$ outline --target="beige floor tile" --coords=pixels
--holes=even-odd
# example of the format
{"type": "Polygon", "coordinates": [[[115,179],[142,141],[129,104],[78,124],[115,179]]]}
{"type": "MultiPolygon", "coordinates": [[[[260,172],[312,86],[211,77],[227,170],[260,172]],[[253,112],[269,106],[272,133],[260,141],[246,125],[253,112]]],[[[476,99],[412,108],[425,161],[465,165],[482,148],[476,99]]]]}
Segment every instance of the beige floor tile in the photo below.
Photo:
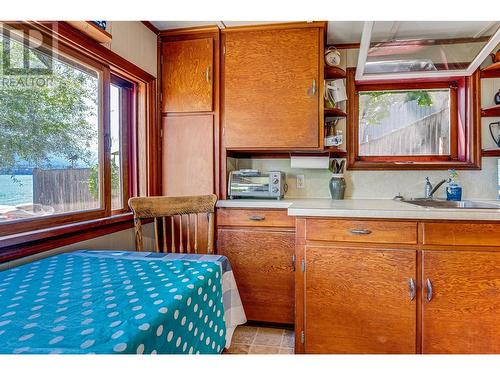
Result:
{"type": "Polygon", "coordinates": [[[254,345],[273,346],[280,347],[284,330],[283,329],[279,329],[263,327],[259,327],[256,335],[254,341],[253,340],[254,345]]]}
{"type": "Polygon", "coordinates": [[[252,344],[257,333],[258,328],[257,327],[245,326],[238,326],[235,331],[233,335],[232,342],[240,344],[252,344]]]}
{"type": "Polygon", "coordinates": [[[249,354],[251,346],[247,344],[242,344],[232,343],[229,349],[227,349],[226,353],[229,354],[249,354]]]}
{"type": "Polygon", "coordinates": [[[282,343],[281,342],[281,347],[288,348],[294,348],[294,335],[295,335],[294,331],[286,330],[285,330],[283,334],[282,343]]]}
{"type": "Polygon", "coordinates": [[[292,348],[287,348],[281,347],[279,351],[279,354],[294,354],[294,349],[292,348]]]}
{"type": "Polygon", "coordinates": [[[275,346],[255,345],[250,346],[250,350],[249,354],[279,354],[279,352],[280,348],[275,346]]]}

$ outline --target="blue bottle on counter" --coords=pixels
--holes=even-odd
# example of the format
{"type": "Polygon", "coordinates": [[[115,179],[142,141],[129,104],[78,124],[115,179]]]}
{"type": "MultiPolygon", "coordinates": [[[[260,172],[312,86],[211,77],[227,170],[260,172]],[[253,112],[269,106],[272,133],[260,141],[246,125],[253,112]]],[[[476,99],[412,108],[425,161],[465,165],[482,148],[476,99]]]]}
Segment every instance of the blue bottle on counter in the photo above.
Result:
{"type": "Polygon", "coordinates": [[[447,200],[452,201],[461,201],[462,195],[462,188],[459,183],[458,180],[458,174],[455,169],[451,169],[449,170],[450,176],[449,183],[446,189],[447,196],[447,200]]]}

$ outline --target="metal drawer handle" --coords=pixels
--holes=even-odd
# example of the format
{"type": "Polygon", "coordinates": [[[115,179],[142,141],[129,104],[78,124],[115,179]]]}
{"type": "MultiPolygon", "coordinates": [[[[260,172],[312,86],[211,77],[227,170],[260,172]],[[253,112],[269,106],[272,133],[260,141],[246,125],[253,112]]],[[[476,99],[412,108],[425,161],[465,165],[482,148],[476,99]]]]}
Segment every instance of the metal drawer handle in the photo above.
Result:
{"type": "Polygon", "coordinates": [[[426,297],[429,303],[432,299],[433,295],[433,286],[431,281],[428,277],[426,281],[427,291],[427,295],[426,297]]]}
{"type": "Polygon", "coordinates": [[[410,278],[408,282],[409,289],[409,293],[410,301],[413,301],[415,298],[416,294],[416,290],[415,283],[413,278],[410,278]]]}
{"type": "Polygon", "coordinates": [[[205,76],[207,83],[210,83],[210,68],[211,67],[207,66],[205,72],[205,76]]]}
{"type": "Polygon", "coordinates": [[[349,231],[353,234],[367,235],[372,233],[372,231],[371,230],[363,229],[352,229],[349,231]]]}
{"type": "Polygon", "coordinates": [[[266,217],[257,215],[253,215],[249,217],[250,220],[255,221],[262,221],[266,219],[264,218],[266,217]]]}
{"type": "Polygon", "coordinates": [[[312,95],[315,95],[316,93],[316,81],[317,80],[313,79],[312,84],[312,95]]]}

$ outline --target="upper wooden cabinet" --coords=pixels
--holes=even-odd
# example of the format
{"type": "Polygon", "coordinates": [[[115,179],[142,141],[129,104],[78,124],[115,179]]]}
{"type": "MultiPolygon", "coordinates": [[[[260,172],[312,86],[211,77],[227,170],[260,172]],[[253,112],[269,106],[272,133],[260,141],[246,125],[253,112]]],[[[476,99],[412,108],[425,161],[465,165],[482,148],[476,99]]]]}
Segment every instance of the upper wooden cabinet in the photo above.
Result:
{"type": "Polygon", "coordinates": [[[244,29],[228,30],[223,33],[223,146],[228,149],[317,149],[319,145],[320,124],[321,120],[319,115],[322,81],[320,66],[323,62],[323,27],[305,27],[286,29],[244,29]]]}
{"type": "Polygon", "coordinates": [[[200,39],[195,39],[171,41],[163,41],[162,46],[162,112],[195,112],[212,111],[213,107],[213,83],[214,71],[213,67],[214,55],[214,42],[213,38],[202,38],[200,39]]]}

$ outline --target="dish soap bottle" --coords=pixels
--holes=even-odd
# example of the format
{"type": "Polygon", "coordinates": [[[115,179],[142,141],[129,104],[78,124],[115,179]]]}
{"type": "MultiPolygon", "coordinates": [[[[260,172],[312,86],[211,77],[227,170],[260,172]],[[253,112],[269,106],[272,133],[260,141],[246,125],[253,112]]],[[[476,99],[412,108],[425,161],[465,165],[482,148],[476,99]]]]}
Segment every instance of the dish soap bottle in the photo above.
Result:
{"type": "Polygon", "coordinates": [[[459,183],[458,180],[458,174],[456,170],[452,169],[449,170],[450,175],[448,187],[446,189],[447,196],[447,200],[452,201],[461,201],[462,193],[462,188],[459,183]]]}

